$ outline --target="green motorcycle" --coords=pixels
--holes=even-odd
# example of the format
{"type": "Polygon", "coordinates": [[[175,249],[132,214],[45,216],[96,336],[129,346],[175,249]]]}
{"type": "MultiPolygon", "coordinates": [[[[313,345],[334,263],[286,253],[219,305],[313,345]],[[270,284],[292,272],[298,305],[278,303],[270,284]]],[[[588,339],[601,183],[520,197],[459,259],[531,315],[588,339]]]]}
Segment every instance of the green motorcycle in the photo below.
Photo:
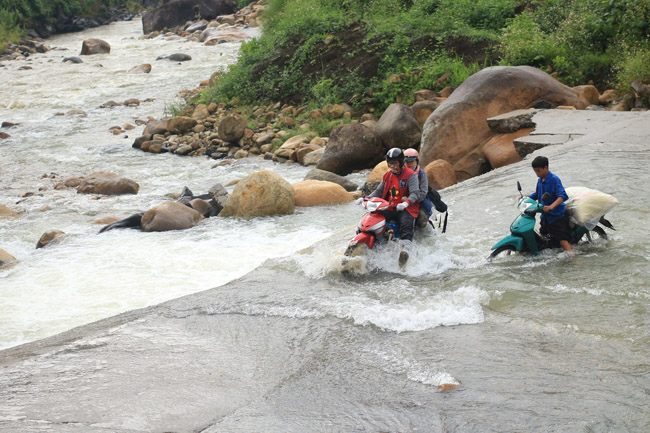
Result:
{"type": "MultiPolygon", "coordinates": [[[[508,255],[514,253],[529,253],[536,255],[543,249],[560,247],[559,243],[541,235],[535,231],[536,219],[535,215],[543,211],[543,204],[523,195],[521,185],[517,181],[517,187],[521,196],[517,207],[520,213],[510,225],[510,235],[506,236],[494,245],[488,259],[490,260],[502,255],[508,255]]],[[[576,244],[585,238],[590,242],[596,238],[607,239],[607,235],[604,229],[597,225],[591,230],[583,226],[571,224],[570,244],[576,244]]],[[[612,224],[602,216],[599,223],[608,228],[614,230],[612,224]]],[[[541,201],[547,201],[550,197],[547,192],[542,196],[541,201]]]]}

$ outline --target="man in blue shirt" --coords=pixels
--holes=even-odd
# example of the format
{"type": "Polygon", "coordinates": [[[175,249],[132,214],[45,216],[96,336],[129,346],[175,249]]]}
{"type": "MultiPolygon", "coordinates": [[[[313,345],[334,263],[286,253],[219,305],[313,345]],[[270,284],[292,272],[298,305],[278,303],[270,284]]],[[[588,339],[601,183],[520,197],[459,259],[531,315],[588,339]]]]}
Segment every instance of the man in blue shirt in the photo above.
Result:
{"type": "Polygon", "coordinates": [[[541,199],[544,193],[548,192],[551,195],[549,201],[540,201],[543,205],[543,213],[541,217],[541,226],[540,233],[544,235],[549,235],[552,240],[557,240],[565,251],[571,251],[572,247],[569,242],[570,236],[569,220],[564,203],[568,198],[561,181],[557,176],[549,171],[548,164],[548,158],[541,156],[537,156],[532,162],[532,167],[535,173],[539,177],[535,193],[529,195],[529,197],[535,200],[541,199]]]}

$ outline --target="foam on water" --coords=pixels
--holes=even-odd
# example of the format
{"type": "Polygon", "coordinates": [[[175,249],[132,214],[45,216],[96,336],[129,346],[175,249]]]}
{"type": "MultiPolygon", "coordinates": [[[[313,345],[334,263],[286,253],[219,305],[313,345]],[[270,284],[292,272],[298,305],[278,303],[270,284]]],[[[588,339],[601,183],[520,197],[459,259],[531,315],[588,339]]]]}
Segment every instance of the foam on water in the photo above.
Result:
{"type": "MultiPolygon", "coordinates": [[[[457,290],[434,293],[422,298],[415,296],[401,302],[397,302],[370,298],[366,293],[359,293],[330,302],[323,302],[323,308],[337,317],[349,319],[360,325],[373,325],[383,329],[396,332],[419,331],[440,326],[450,326],[462,324],[472,324],[481,323],[484,319],[482,305],[489,303],[489,294],[484,290],[474,287],[461,287],[457,290]]],[[[381,287],[389,292],[407,292],[412,289],[406,282],[401,282],[397,280],[381,287]]]]}

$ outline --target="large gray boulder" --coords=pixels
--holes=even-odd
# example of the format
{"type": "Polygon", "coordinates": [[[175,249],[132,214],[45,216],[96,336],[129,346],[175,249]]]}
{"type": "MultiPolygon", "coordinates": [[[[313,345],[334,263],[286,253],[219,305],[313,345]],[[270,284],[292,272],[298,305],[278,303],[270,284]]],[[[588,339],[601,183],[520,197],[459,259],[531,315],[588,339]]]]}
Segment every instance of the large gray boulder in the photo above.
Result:
{"type": "Polygon", "coordinates": [[[146,12],[142,14],[143,33],[147,34],[153,31],[157,31],[178,26],[183,25],[188,21],[192,21],[198,13],[199,9],[198,0],[173,0],[156,8],[152,11],[146,12]]]}
{"type": "Polygon", "coordinates": [[[350,192],[358,190],[358,185],[351,181],[343,177],[331,172],[315,168],[308,172],[304,179],[307,180],[314,180],[325,181],[335,183],[343,187],[346,191],[350,192]]]}
{"type": "Polygon", "coordinates": [[[414,147],[418,149],[421,137],[421,129],[411,108],[403,104],[392,103],[384,112],[376,124],[374,131],[388,149],[396,147],[404,149],[414,147]]]}
{"type": "Polygon", "coordinates": [[[575,90],[560,83],[548,74],[538,69],[527,66],[508,67],[504,66],[484,68],[464,81],[429,117],[423,127],[420,151],[420,165],[425,166],[431,162],[440,159],[448,161],[453,167],[459,182],[483,173],[491,168],[482,151],[482,146],[486,144],[494,134],[490,129],[486,119],[518,109],[525,109],[543,105],[554,108],[561,105],[569,105],[583,110],[588,104],[580,98],[575,90]]]}
{"type": "Polygon", "coordinates": [[[232,0],[198,0],[199,8],[199,12],[202,18],[207,20],[211,20],[215,18],[220,15],[227,15],[232,14],[236,12],[237,7],[236,3],[232,0]]]}
{"type": "Polygon", "coordinates": [[[101,54],[110,53],[110,46],[107,42],[100,39],[90,38],[91,39],[84,40],[82,44],[82,49],[80,55],[86,55],[101,54]]]}
{"type": "Polygon", "coordinates": [[[332,172],[344,176],[355,170],[365,169],[372,167],[383,158],[385,149],[381,141],[371,129],[361,124],[348,124],[335,127],[331,132],[327,146],[322,157],[315,168],[332,172]]]}

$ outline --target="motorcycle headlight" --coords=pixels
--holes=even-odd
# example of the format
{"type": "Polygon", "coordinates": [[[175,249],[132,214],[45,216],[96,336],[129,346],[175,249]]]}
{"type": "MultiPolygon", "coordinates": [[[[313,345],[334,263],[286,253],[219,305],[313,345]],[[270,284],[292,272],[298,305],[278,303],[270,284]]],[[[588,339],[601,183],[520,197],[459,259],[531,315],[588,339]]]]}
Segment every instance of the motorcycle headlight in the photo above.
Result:
{"type": "Polygon", "coordinates": [[[522,213],[529,208],[534,205],[534,204],[535,203],[525,199],[521,199],[518,204],[517,209],[522,213]]]}
{"type": "Polygon", "coordinates": [[[379,206],[379,203],[373,201],[369,201],[367,202],[366,203],[366,209],[371,212],[372,212],[376,211],[379,206]]]}

